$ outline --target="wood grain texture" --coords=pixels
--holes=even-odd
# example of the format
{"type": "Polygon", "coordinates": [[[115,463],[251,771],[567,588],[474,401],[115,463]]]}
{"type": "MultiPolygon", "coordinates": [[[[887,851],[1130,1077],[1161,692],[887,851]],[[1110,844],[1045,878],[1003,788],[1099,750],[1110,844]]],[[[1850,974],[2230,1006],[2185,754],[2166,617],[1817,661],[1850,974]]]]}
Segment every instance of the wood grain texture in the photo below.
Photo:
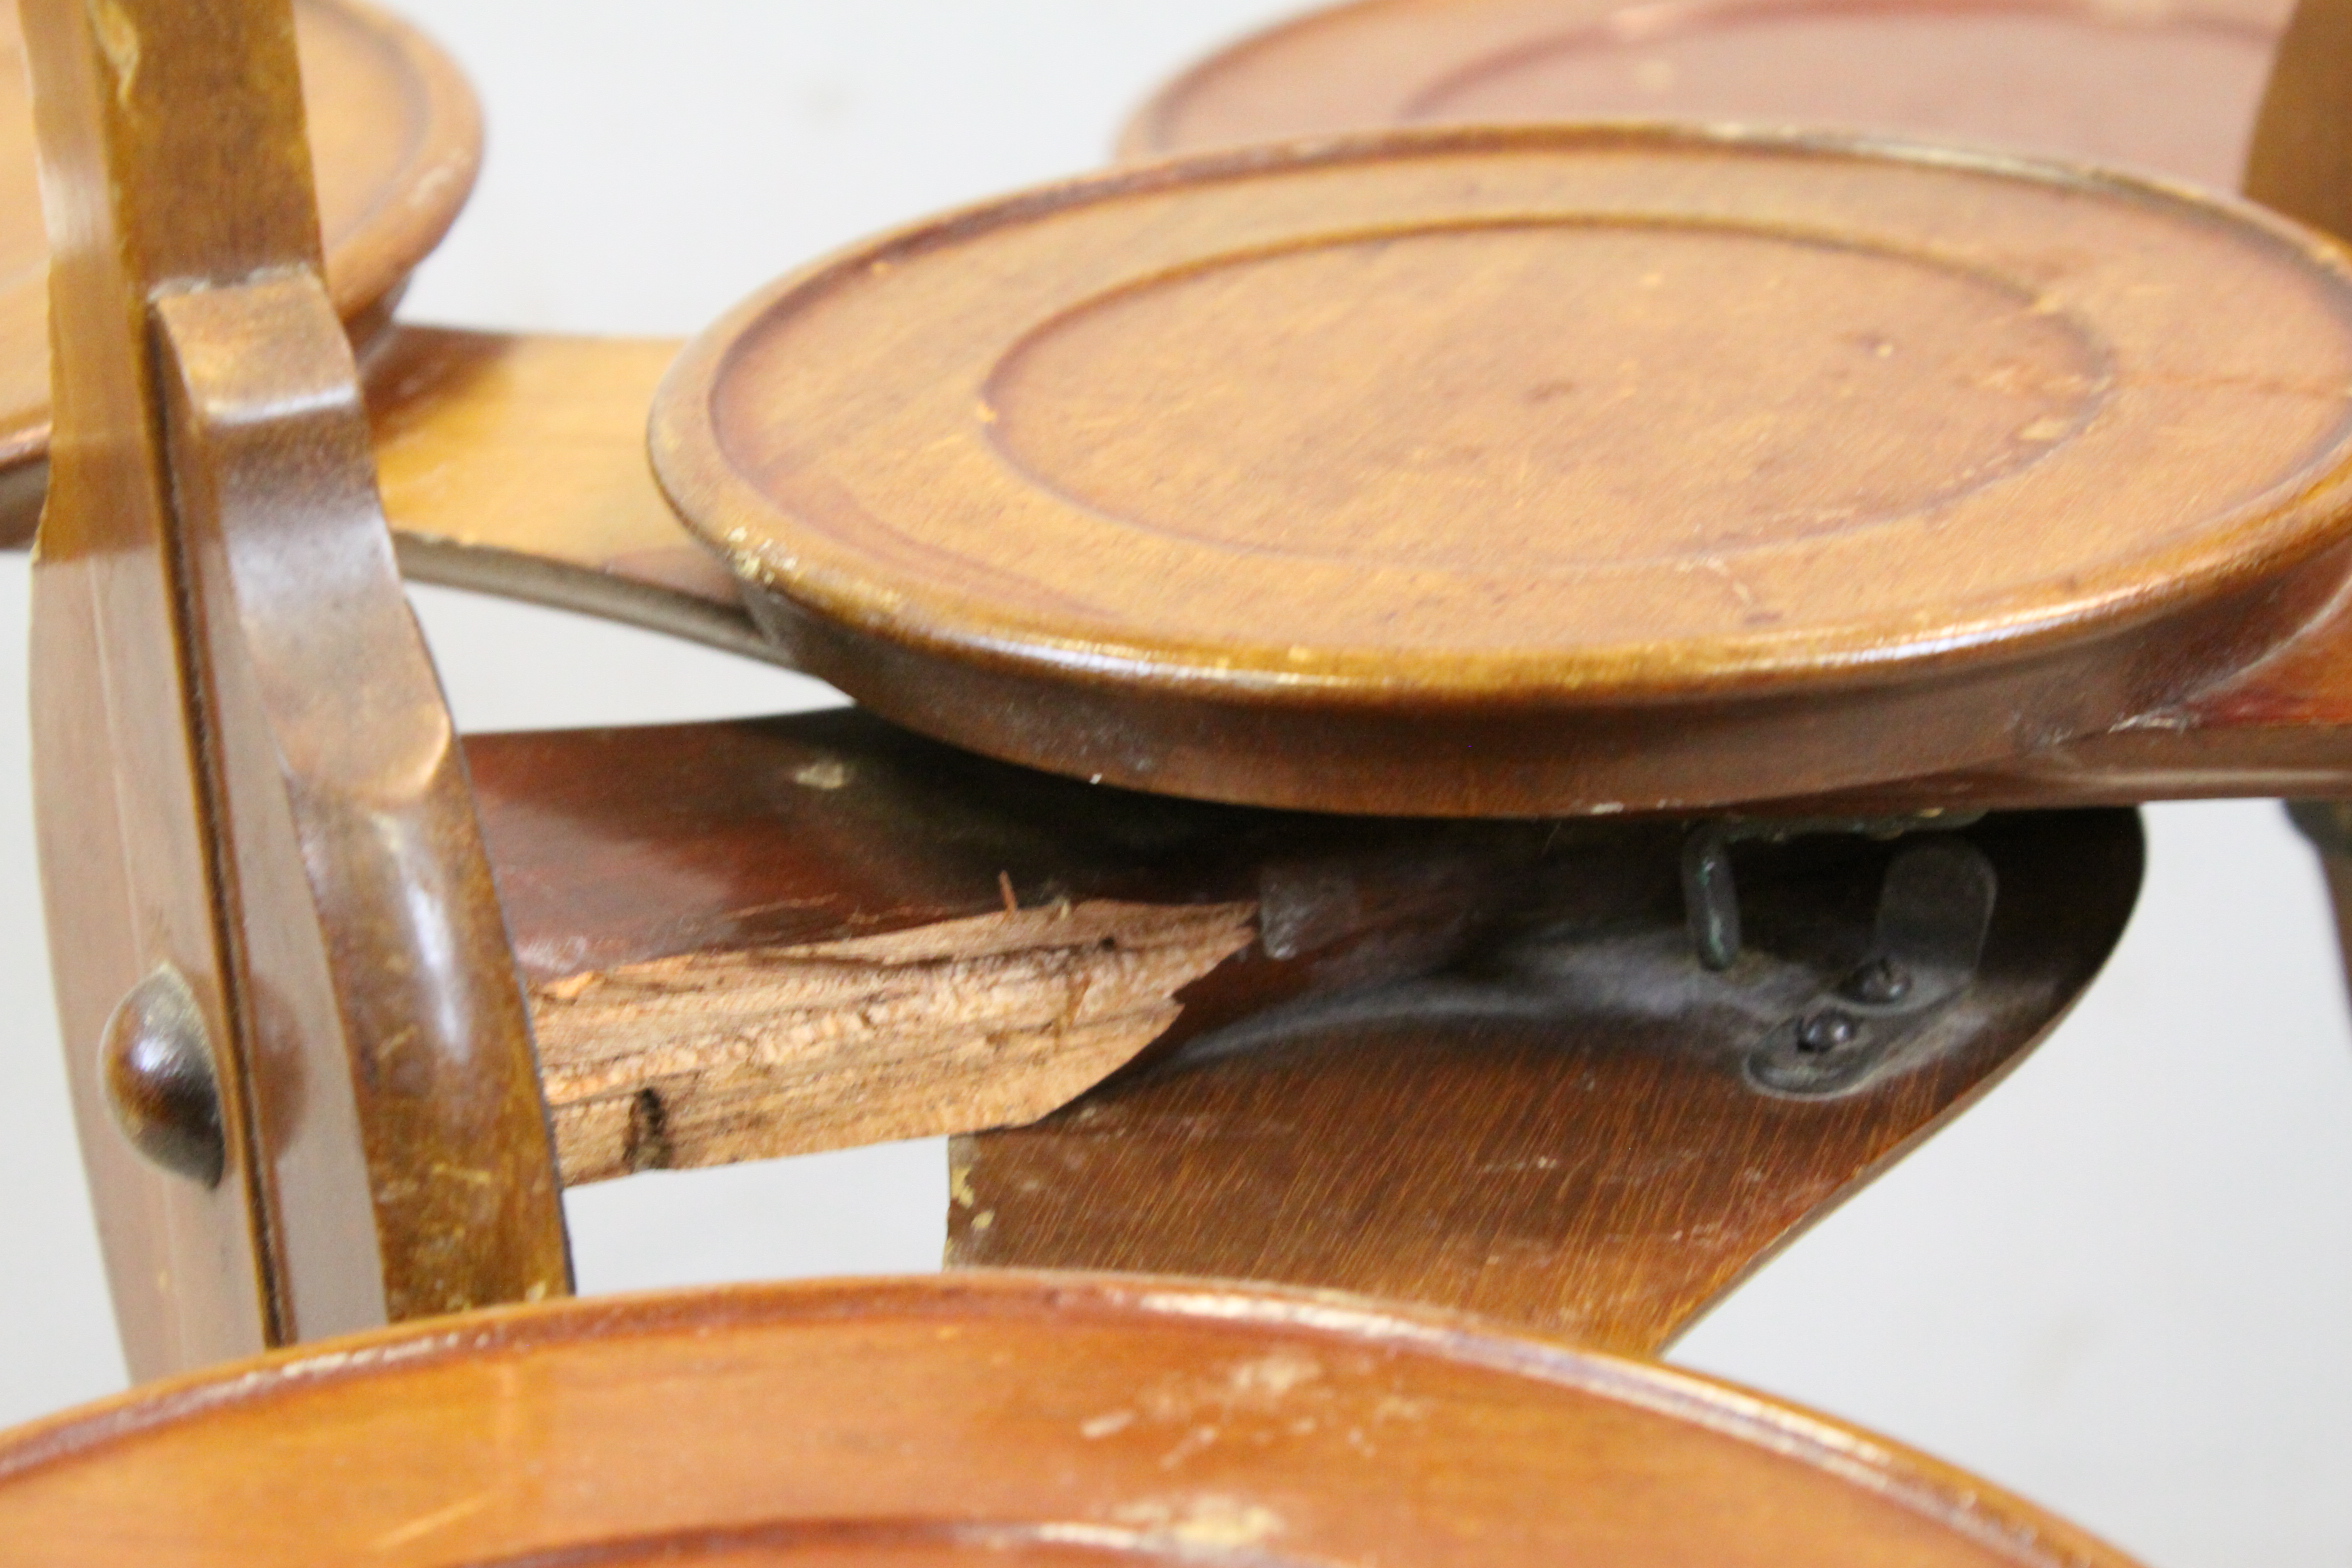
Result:
{"type": "Polygon", "coordinates": [[[1165,792],[1318,809],[1472,815],[1686,808],[1874,782],[2017,755],[2138,717],[2243,666],[2304,623],[2340,582],[2347,288],[2336,253],[2247,212],[2093,178],[1746,135],[1564,128],[1449,132],[1232,155],[1106,176],[916,227],[767,290],[690,347],[655,405],[655,465],[690,523],[755,586],[749,603],[796,660],[901,723],[1026,764],[1165,792]]]}
{"type": "MultiPolygon", "coordinates": [[[[473,188],[483,134],[478,104],[455,64],[428,39],[389,15],[357,0],[305,0],[296,8],[307,121],[315,161],[329,290],[360,344],[378,336],[410,271],[443,237],[473,188]]],[[[41,458],[49,442],[47,255],[22,38],[15,9],[0,10],[0,472],[0,545],[29,544],[44,483],[41,458]]]]}
{"type": "MultiPolygon", "coordinates": [[[[1532,28],[1550,40],[1565,23],[1579,43],[1542,59],[1604,67],[1676,113],[1734,112],[1749,100],[1720,94],[1769,84],[1809,120],[1854,120],[1920,62],[1936,61],[1938,91],[1903,98],[1907,130],[1932,129],[2163,169],[2220,185],[2236,172],[2279,9],[2274,3],[2084,13],[2036,3],[1948,18],[1933,8],[1834,10],[1796,3],[1688,13],[1659,34],[1600,25],[1617,12],[1555,0],[1508,6],[1493,0],[1380,1],[1311,17],[1227,58],[1261,77],[1270,102],[1371,89],[1361,64],[1376,58],[1398,74],[1458,71],[1465,58],[1518,59],[1532,28]],[[1799,55],[1825,48],[1837,70],[1728,71],[1780,32],[1799,55]],[[1704,71],[1659,71],[1658,42],[1672,48],[1729,51],[1704,71]],[[1294,46],[1302,40],[1353,64],[1321,76],[1294,46]],[[1863,70],[1850,51],[1875,28],[1884,31],[1882,57],[1863,70]],[[1910,49],[1921,27],[1946,48],[1910,49]]],[[[673,345],[407,330],[371,364],[387,503],[412,577],[554,603],[665,629],[758,657],[787,658],[748,621],[725,574],[687,545],[635,448],[643,410],[673,345]]],[[[1891,782],[1835,803],[1836,809],[1901,811],[1947,804],[2023,808],[2240,795],[2328,795],[2352,788],[2352,612],[2325,614],[2278,656],[2192,697],[2132,716],[2115,730],[1951,774],[1891,782]]],[[[2329,84],[2326,37],[2290,53],[2280,83],[2329,84]]],[[[1492,77],[1493,88],[1542,82],[1583,95],[1606,82],[1540,73],[1492,77]]],[[[2255,193],[2315,222],[2326,215],[2259,181],[2255,193]]],[[[2315,120],[2298,108],[2276,119],[2284,136],[2315,120]]],[[[1777,810],[1827,810],[1820,800],[1788,800],[1777,810]]],[[[2322,169],[2304,182],[2317,192],[2334,189],[2322,169]]]]}
{"type": "Polygon", "coordinates": [[[368,393],[385,504],[408,577],[607,616],[764,659],[780,656],[748,620],[731,576],[684,528],[654,482],[644,448],[644,424],[654,390],[680,345],[669,341],[495,334],[403,326],[367,361],[368,393]]]}
{"type": "Polygon", "coordinates": [[[1135,157],[1404,124],[1669,117],[1850,127],[1903,135],[1928,135],[2093,163],[2160,170],[2221,190],[2235,188],[2267,67],[2291,0],[2169,0],[2120,7],[2077,0],[1914,0],[1896,5],[1834,0],[1749,0],[1740,4],[1637,5],[1620,0],[1363,0],[1311,12],[1224,48],[1158,91],[1125,128],[1120,150],[1135,157]]]}
{"type": "Polygon", "coordinates": [[[981,916],[852,941],[678,956],[549,983],[534,990],[534,1017],[563,1181],[569,1186],[650,1169],[714,1165],[1030,1122],[1078,1097],[1168,1032],[1183,1011],[1175,996],[1257,941],[1254,904],[1165,907],[1098,902],[981,916]]]}
{"type": "Polygon", "coordinates": [[[1024,911],[1106,901],[1169,907],[1257,904],[1268,941],[1231,975],[1234,1008],[1441,964],[1459,952],[1496,901],[1517,896],[1520,877],[1568,830],[1540,823],[1450,824],[1247,811],[1078,784],[1012,767],[912,735],[861,710],[841,709],[768,720],[466,737],[466,755],[519,964],[532,986],[679,955],[840,943],[1003,913],[1007,883],[1024,911]]]}
{"type": "Polygon", "coordinates": [[[1595,1562],[1721,1568],[2130,1568],[2120,1554],[1992,1486],[1853,1429],[1702,1378],[1428,1314],[1336,1297],[1062,1275],[764,1287],[501,1312],[456,1327],[378,1336],[178,1383],[0,1439],[0,1536],[90,1568],[278,1568],[361,1561],[399,1568],[596,1564],[1313,1563],[1479,1568],[1595,1562]]]}
{"type": "Polygon", "coordinates": [[[561,1219],[528,1030],[447,712],[398,582],[375,494],[352,354],[322,281],[290,7],[282,0],[208,6],[58,1],[26,7],[45,179],[58,220],[52,286],[58,420],[55,478],[35,568],[37,803],[61,1011],[112,1282],[136,1373],[213,1359],[239,1342],[277,1342],[566,1287],[561,1219]],[[227,1176],[212,1193],[124,1158],[85,1064],[116,997],[166,963],[191,986],[223,1092],[227,1176]]]}
{"type": "Polygon", "coordinates": [[[1886,851],[1809,840],[1746,866],[1741,881],[1751,952],[1729,979],[1710,980],[1690,954],[1675,893],[1675,840],[1625,840],[1558,863],[1554,908],[1523,910],[1519,939],[1488,944],[1471,970],[1275,1013],[1194,1040],[1144,1071],[1123,1075],[1043,1123],[956,1140],[948,1258],[955,1266],[1088,1268],[1315,1285],[1462,1308],[1624,1353],[1656,1353],[1759,1264],[1995,1083],[2074,1003],[2120,935],[2138,885],[2141,849],[2134,818],[2112,813],[1998,819],[1968,834],[1994,862],[2001,886],[1995,926],[1978,979],[1903,1066],[1848,1094],[1805,1100],[1758,1089],[1742,1064],[1761,1038],[1851,968],[1886,851]]]}

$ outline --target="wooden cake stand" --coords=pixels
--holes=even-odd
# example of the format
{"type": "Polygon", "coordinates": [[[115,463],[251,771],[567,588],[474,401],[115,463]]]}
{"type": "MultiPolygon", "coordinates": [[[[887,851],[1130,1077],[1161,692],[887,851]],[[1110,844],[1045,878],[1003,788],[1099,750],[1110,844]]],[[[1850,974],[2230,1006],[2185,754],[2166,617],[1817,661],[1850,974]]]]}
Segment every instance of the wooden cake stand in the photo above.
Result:
{"type": "Polygon", "coordinates": [[[237,0],[237,34],[171,0],[143,0],[159,68],[87,82],[94,12],[41,0],[46,73],[79,107],[42,134],[106,224],[64,236],[58,370],[70,414],[35,577],[38,810],[75,1099],[127,1346],[143,1373],[366,1325],[567,1289],[560,1184],[893,1138],[959,1132],[955,1257],[1280,1278],[1459,1303],[1630,1351],[1660,1347],[1775,1248],[1999,1079],[2078,997],[2122,929],[2141,869],[2137,825],[2118,811],[1975,822],[1973,805],[2155,794],[2142,769],[2055,791],[2046,770],[2118,735],[2182,745],[2177,712],[2293,660],[2340,582],[2347,283],[2326,241],[2246,208],[2106,176],[1925,149],[1674,131],[1425,133],[1131,170],[997,204],[863,248],[757,300],[687,355],[656,410],[656,453],[699,541],[653,483],[641,439],[667,346],[403,330],[372,356],[374,451],[317,261],[292,64],[270,0],[237,0]],[[865,711],[631,732],[457,738],[394,573],[384,513],[410,569],[635,619],[829,672],[885,713],[1050,773],[940,745],[865,711]],[[1800,818],[1618,821],[1665,804],[1758,802],[1800,818]],[[231,205],[184,174],[267,148],[231,205]]]}

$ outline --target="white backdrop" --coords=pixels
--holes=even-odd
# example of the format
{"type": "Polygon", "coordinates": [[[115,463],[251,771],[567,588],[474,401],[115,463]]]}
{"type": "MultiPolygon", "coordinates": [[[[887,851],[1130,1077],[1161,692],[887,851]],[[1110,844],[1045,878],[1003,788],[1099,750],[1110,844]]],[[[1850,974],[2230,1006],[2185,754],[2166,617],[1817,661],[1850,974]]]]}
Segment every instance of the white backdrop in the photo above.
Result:
{"type": "MultiPolygon", "coordinates": [[[[2344,1568],[2352,1541],[2352,1041],[2315,870],[2272,806],[2257,803],[2155,809],[2149,892],[2120,955],[2076,1017],[1987,1103],[1787,1254],[1690,1337],[1676,1359],[1844,1415],[1945,1456],[2062,1511],[2162,1568],[2344,1568]]],[[[401,0],[470,70],[490,110],[490,162],[473,206],[411,294],[412,319],[563,330],[687,334],[770,275],[874,228],[1099,160],[1122,113],[1162,74],[1219,39],[1287,8],[1277,0],[482,0],[401,0]]],[[[121,1376],[66,1114],[35,884],[24,761],[23,562],[0,564],[0,980],[9,1026],[1,1032],[0,1423],[118,1387],[121,1376]]],[[[643,1177],[570,1198],[584,1289],[935,1266],[943,1233],[944,1152],[935,1141],[719,1172],[643,1177]]],[[[416,594],[462,724],[479,729],[717,716],[832,700],[813,683],[623,630],[430,589],[416,594]]]]}

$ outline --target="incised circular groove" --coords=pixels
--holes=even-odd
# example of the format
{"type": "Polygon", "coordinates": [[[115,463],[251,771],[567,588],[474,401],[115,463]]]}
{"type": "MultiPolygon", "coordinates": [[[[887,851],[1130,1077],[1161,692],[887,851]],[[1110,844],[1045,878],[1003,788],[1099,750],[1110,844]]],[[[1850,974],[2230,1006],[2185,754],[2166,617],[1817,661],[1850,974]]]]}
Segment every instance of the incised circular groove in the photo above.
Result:
{"type": "MultiPolygon", "coordinates": [[[[966,662],[1103,686],[1289,705],[1540,706],[1693,700],[1949,676],[2144,625],[2292,570],[2343,536],[2352,411],[2352,276],[2335,247],[2244,205],[2147,182],[1931,147],[1753,131],[1617,126],[1391,133],[1116,172],[956,214],[868,244],[766,290],[696,341],[665,381],[652,422],[656,469],[684,516],[756,586],[861,633],[966,662]],[[1917,277],[1969,277],[2007,312],[1989,344],[1943,343],[1956,395],[2017,401],[2013,422],[1970,414],[1959,448],[1940,452],[1932,398],[1918,403],[1917,479],[1860,526],[1742,541],[1658,525],[1665,551],[1609,545],[1603,570],[1575,568],[1595,553],[1557,537],[1503,551],[1486,573],[1358,536],[1335,557],[1342,512],[1291,524],[1309,548],[1285,548],[1251,517],[1242,550],[1107,521],[1099,489],[1035,482],[1037,422],[1001,409],[1004,365],[1036,334],[1101,300],[1162,299],[1207,277],[1251,280],[1224,300],[1235,332],[1298,333],[1298,289],[1257,302],[1270,256],[1363,254],[1323,242],[1380,225],[1417,238],[1449,230],[1472,250],[1499,235],[1578,238],[1537,257],[1473,257],[1426,310],[1474,326],[1449,338],[1443,320],[1355,341],[1433,344],[1509,364],[1497,383],[1525,402],[1535,353],[1476,312],[1541,297],[1543,283],[1637,292],[1640,245],[1591,277],[1593,233],[1799,235],[1789,253],[1938,258],[1917,277]]],[[[1717,309],[1824,355],[1840,343],[1872,362],[1942,328],[1943,308],[1873,315],[1871,290],[1800,289],[1802,312],[1773,310],[1773,266],[1755,266],[1717,309]]],[[[1139,353],[1106,341],[1091,391],[1057,368],[1075,408],[1145,409],[1154,384],[1213,391],[1199,367],[1163,382],[1155,353],[1188,345],[1163,321],[1139,353]]],[[[1322,461],[1392,477],[1395,452],[1317,426],[1297,457],[1300,475],[1322,461]]],[[[1473,554],[1499,525],[1465,500],[1454,517],[1415,521],[1424,542],[1453,526],[1473,554]]],[[[1272,421],[1289,417],[1291,381],[1234,374],[1272,421]]],[[[1084,464],[1090,428],[1075,416],[1053,436],[1070,463],[1084,464]]],[[[1146,454],[1183,445],[1106,426],[1094,434],[1146,454]]],[[[1553,349],[1575,386],[1582,338],[1563,329],[1553,349]]],[[[1429,394],[1424,416],[1437,446],[1456,402],[1429,394]]],[[[1725,468],[1675,498],[1698,507],[1723,493],[1725,468]]],[[[1739,384],[1702,359],[1686,367],[1694,383],[1739,384]]],[[[1455,493],[1498,495],[1491,466],[1455,493]]],[[[1726,461],[1806,452],[1767,441],[1726,461]]],[[[1640,409],[1615,428],[1643,450],[1640,409]]],[[[1240,463],[1217,480],[1238,495],[1240,463]]]]}

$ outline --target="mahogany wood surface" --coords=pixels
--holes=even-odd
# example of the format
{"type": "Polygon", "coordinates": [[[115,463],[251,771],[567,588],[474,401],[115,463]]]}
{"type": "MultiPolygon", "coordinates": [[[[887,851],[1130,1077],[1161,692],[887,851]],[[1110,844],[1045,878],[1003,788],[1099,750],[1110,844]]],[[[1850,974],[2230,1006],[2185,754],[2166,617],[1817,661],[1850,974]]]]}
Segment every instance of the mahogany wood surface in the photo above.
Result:
{"type": "MultiPolygon", "coordinates": [[[[750,623],[723,572],[681,545],[672,516],[634,452],[639,415],[671,347],[652,343],[519,338],[410,329],[378,361],[370,398],[378,416],[388,508],[401,535],[404,566],[418,578],[532,598],[659,627],[756,657],[789,658],[750,623]]],[[[2030,7],[1978,11],[1987,59],[1905,49],[1874,68],[1804,76],[1811,119],[1857,113],[1840,84],[1889,81],[1889,63],[1937,61],[1939,87],[1901,98],[1909,123],[1998,140],[2042,124],[2041,146],[2195,174],[2218,184],[2237,167],[2276,7],[2085,14],[2030,7]],[[2135,74],[2132,59],[2200,62],[2194,83],[2135,74]],[[2095,52],[2096,70],[2051,44],[2056,37],[2095,52]],[[2201,106],[2228,104],[2207,127],[2201,106]]],[[[1954,804],[2014,808],[2240,795],[2330,795],[2352,784],[2352,613],[2323,614],[2281,654],[2198,694],[2133,715],[2113,730],[1950,773],[1886,782],[1840,800],[1749,801],[1759,809],[1900,811],[1954,804]]],[[[2301,42],[2285,54],[2253,190],[2268,204],[2325,227],[2336,220],[2327,195],[2352,185],[2297,149],[2346,145],[2333,68],[2346,43],[2326,33],[2322,7],[2307,7],[2301,42]]],[[[1670,39],[1722,36],[1747,47],[1774,29],[1827,27],[1843,51],[1851,27],[1943,29],[1937,10],[1757,5],[1643,14],[1670,39]]],[[[1516,9],[1444,0],[1348,8],[1299,24],[1300,33],[1350,33],[1373,22],[1400,29],[1394,53],[1421,64],[1433,57],[1420,31],[1481,17],[1513,29],[1564,11],[1558,3],[1516,9]]],[[[1686,113],[1720,107],[1720,76],[1672,75],[1662,106],[1686,113]]],[[[1613,49],[1637,51],[1649,34],[1623,18],[1604,29],[1613,49]]],[[[1313,84],[1288,66],[1284,80],[1303,93],[1313,84]]],[[[1286,33],[1266,46],[1285,59],[1286,33]]]]}
{"type": "Polygon", "coordinates": [[[1123,154],[1144,156],[1389,125],[1669,117],[1846,127],[1954,140],[2187,177],[2214,189],[2234,189],[2288,0],[2164,0],[2120,6],[2089,0],[1526,0],[1363,0],[1308,13],[1236,43],[1178,77],[1135,115],[1120,139],[1123,154]]]}
{"type": "Polygon", "coordinates": [[[42,862],[63,1033],[115,1300],[135,1375],[206,1362],[245,1348],[567,1289],[569,1265],[527,1023],[450,719],[399,583],[377,499],[352,353],[323,282],[290,4],[268,0],[188,6],[172,0],[36,0],[24,7],[45,180],[60,225],[51,254],[58,440],[34,579],[35,769],[42,862]],[[195,1053],[219,1086],[214,1180],[146,1164],[114,1130],[96,1046],[118,1033],[117,1003],[161,975],[188,997],[195,1053]]]}
{"type": "MultiPolygon", "coordinates": [[[[787,651],[761,634],[717,558],[687,536],[654,481],[639,444],[645,406],[679,345],[666,341],[518,336],[402,326],[371,362],[369,391],[386,510],[410,578],[537,601],[666,631],[753,657],[789,663],[787,651]]],[[[2238,796],[2320,795],[2352,789],[2352,604],[2327,611],[2276,656],[2181,703],[2130,719],[2116,729],[1954,774],[1890,781],[1835,806],[1882,815],[1955,804],[2009,809],[2238,796]]],[[[1747,806],[1809,813],[1828,808],[1823,801],[1796,799],[1747,806]]]]}
{"type": "Polygon", "coordinates": [[[1564,128],[1405,134],[1116,173],[931,222],[859,248],[758,295],[689,348],[655,403],[654,462],[686,518],[752,584],[751,607],[799,663],[901,723],[1031,765],[1171,793],[1316,809],[1482,815],[1699,807],[1863,784],[2029,752],[2167,705],[2260,656],[2314,612],[2342,578],[2347,273],[2336,251],[2250,211],[2107,178],[1857,145],[1692,131],[1564,128]]]}
{"type": "MultiPolygon", "coordinates": [[[[330,293],[362,345],[379,334],[410,271],[443,237],[472,189],[480,158],[482,130],[478,104],[458,68],[436,45],[402,21],[359,0],[303,0],[297,9],[307,119],[316,166],[330,293]]],[[[15,7],[0,8],[0,542],[29,543],[44,482],[40,459],[49,440],[47,254],[20,22],[15,7]]]]}
{"type": "Polygon", "coordinates": [[[273,1568],[366,1562],[392,1568],[581,1568],[646,1564],[1309,1564],[1769,1568],[2129,1568],[2120,1554],[1991,1486],[1856,1430],[1693,1375],[1347,1297],[1216,1288],[1167,1281],[1015,1276],[754,1288],[516,1310],[360,1339],[175,1383],[0,1438],[0,1533],[17,1561],[61,1568],[273,1568]]]}
{"type": "Polygon", "coordinates": [[[1752,1270],[1994,1084],[2063,1017],[2119,939],[2138,887],[2142,843],[2129,814],[1999,817],[1967,834],[1996,867],[2000,893],[1987,953],[1962,1001],[1935,1021],[1934,1047],[1850,1091],[1808,1099],[1761,1088],[1747,1063],[1770,1030],[1859,961],[1852,943],[1889,851],[1805,840],[1743,878],[1751,954],[1721,980],[1700,970],[1683,929],[1671,834],[1642,861],[1626,839],[1558,857],[1553,908],[1523,904],[1516,933],[1488,939],[1469,968],[1208,1034],[1040,1123],[956,1141],[949,1260],[961,1266],[1084,1268],[1277,1281],[1454,1305],[1626,1354],[1658,1353],[1752,1270]]]}
{"type": "MultiPolygon", "coordinates": [[[[1849,1097],[1808,1104],[1758,1094],[1741,1077],[1758,1007],[1785,1001],[1785,974],[1704,991],[1675,900],[1676,830],[1347,819],[1238,810],[1045,778],[911,735],[857,709],[775,720],[470,738],[467,749],[506,912],[533,994],[566,1182],[1017,1123],[1054,1108],[1132,1059],[1160,1063],[1037,1127],[986,1134],[958,1145],[951,1257],[964,1264],[1081,1265],[1325,1283],[1462,1306],[1630,1350],[1655,1350],[1783,1244],[1994,1083],[2072,1004],[2120,932],[2138,876],[2138,837],[2128,816],[2008,820],[1974,835],[1995,848],[2003,910],[1980,989],[1928,1065],[1849,1097]],[[1239,917],[1243,941],[1200,948],[1203,973],[1161,969],[1112,1049],[1096,1054],[1075,1005],[1032,1013],[1035,973],[943,964],[950,936],[1062,944],[1046,973],[1075,1000],[1120,991],[1162,921],[1239,917]],[[1581,889],[1585,939],[1599,913],[1649,932],[1640,952],[1530,945],[1528,929],[1560,922],[1563,889],[1581,889]],[[1593,964],[1618,965],[1644,1002],[1628,1014],[1587,990],[1593,964]],[[844,949],[898,933],[923,940],[912,962],[884,963],[844,949]],[[1066,915],[1106,904],[1131,912],[1114,941],[1066,915]],[[938,1043],[986,1058],[974,1075],[938,1043]]],[[[1848,962],[1888,851],[1822,841],[1745,863],[1751,927],[1828,971],[1848,962]]]]}

